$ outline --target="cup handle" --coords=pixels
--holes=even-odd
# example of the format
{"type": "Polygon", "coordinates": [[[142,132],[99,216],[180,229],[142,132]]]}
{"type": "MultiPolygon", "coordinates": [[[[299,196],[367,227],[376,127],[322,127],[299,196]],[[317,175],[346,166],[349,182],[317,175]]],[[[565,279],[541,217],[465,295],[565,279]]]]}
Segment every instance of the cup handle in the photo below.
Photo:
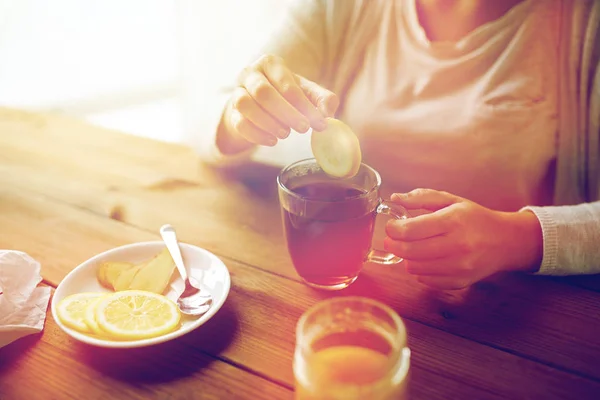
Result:
{"type": "MultiPolygon", "coordinates": [[[[403,261],[403,259],[391,253],[376,249],[372,249],[368,254],[366,260],[367,262],[371,262],[383,265],[390,265],[397,264],[403,261]]],[[[409,216],[408,212],[402,206],[386,201],[382,201],[378,206],[376,210],[377,214],[391,215],[393,217],[397,219],[407,219],[409,216]]]]}

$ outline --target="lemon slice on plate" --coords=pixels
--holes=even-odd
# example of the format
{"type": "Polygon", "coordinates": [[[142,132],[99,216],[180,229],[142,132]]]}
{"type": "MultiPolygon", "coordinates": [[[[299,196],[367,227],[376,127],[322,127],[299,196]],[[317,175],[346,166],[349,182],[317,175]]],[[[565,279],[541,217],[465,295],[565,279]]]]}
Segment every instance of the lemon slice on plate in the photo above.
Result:
{"type": "Polygon", "coordinates": [[[347,178],[355,176],[360,167],[362,159],[359,140],[353,131],[345,124],[341,121],[333,118],[326,118],[327,124],[327,128],[322,131],[317,131],[313,130],[311,138],[311,146],[313,154],[317,162],[326,174],[339,178],[347,178]]]}
{"type": "Polygon", "coordinates": [[[172,331],[178,326],[181,316],[176,304],[163,295],[137,290],[126,290],[111,294],[100,300],[95,308],[95,318],[100,330],[117,340],[135,340],[155,337],[163,335],[172,331]]]}
{"type": "Polygon", "coordinates": [[[91,332],[97,335],[103,335],[104,332],[102,331],[96,321],[95,312],[96,308],[100,301],[104,296],[104,295],[91,301],[86,308],[84,312],[83,318],[84,322],[87,326],[91,332]]]}
{"type": "Polygon", "coordinates": [[[88,333],[92,332],[91,328],[85,323],[85,313],[88,306],[101,297],[106,293],[85,292],[71,295],[66,297],[60,301],[57,307],[57,315],[61,322],[67,326],[82,333],[88,333]]]}

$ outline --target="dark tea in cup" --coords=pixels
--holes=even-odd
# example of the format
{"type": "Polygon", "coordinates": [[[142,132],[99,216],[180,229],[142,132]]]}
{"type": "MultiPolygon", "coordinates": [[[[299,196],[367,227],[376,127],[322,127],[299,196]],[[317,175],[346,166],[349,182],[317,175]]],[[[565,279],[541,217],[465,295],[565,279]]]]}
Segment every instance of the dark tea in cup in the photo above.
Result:
{"type": "Polygon", "coordinates": [[[288,250],[297,273],[305,282],[314,287],[333,290],[345,288],[356,280],[365,262],[369,261],[385,264],[392,264],[402,261],[394,255],[371,249],[376,217],[378,213],[390,214],[398,218],[406,218],[406,213],[397,206],[388,205],[379,198],[380,177],[376,171],[363,164],[355,177],[342,180],[330,177],[323,172],[313,159],[298,162],[284,169],[278,178],[279,190],[283,222],[288,250]]]}
{"type": "Polygon", "coordinates": [[[298,273],[304,280],[320,286],[332,286],[353,280],[358,275],[369,252],[375,223],[376,209],[367,210],[359,204],[348,200],[362,196],[366,191],[343,183],[331,182],[319,182],[315,183],[306,183],[291,190],[306,199],[319,200],[323,201],[322,207],[317,208],[311,215],[297,215],[287,210],[283,210],[283,218],[289,253],[298,273]]]}

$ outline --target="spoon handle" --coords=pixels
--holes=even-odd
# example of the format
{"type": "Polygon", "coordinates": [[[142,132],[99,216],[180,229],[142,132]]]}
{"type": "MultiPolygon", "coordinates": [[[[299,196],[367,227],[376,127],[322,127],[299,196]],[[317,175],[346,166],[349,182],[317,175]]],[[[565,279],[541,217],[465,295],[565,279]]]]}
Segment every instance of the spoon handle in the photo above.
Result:
{"type": "Polygon", "coordinates": [[[174,228],[168,224],[161,227],[160,232],[161,236],[167,247],[179,272],[182,279],[186,282],[188,278],[186,269],[185,268],[174,228]]]}

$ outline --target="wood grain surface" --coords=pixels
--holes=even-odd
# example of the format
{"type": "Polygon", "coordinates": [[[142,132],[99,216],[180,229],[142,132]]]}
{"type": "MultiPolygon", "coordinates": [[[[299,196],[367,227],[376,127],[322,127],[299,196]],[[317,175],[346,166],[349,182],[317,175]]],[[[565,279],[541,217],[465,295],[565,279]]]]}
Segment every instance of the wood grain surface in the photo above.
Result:
{"type": "MultiPolygon", "coordinates": [[[[176,226],[180,240],[206,248],[221,257],[232,274],[232,291],[223,309],[201,329],[165,345],[133,352],[133,357],[84,346],[63,334],[48,315],[45,333],[20,340],[0,350],[0,398],[82,398],[83,393],[95,398],[292,398],[293,381],[291,366],[296,321],[308,307],[331,296],[362,295],[390,304],[405,320],[413,353],[410,392],[414,399],[593,399],[600,390],[600,283],[598,277],[553,278],[518,275],[497,276],[463,291],[432,291],[419,284],[400,267],[366,266],[358,281],[346,291],[330,294],[313,290],[301,283],[289,259],[282,232],[275,182],[276,168],[253,165],[238,171],[216,171],[204,166],[190,149],[93,127],[67,118],[0,108],[0,248],[23,250],[41,262],[45,283],[55,287],[78,264],[100,252],[123,244],[160,239],[158,228],[166,222],[176,226]]],[[[374,244],[381,242],[381,220],[374,244]]]]}

